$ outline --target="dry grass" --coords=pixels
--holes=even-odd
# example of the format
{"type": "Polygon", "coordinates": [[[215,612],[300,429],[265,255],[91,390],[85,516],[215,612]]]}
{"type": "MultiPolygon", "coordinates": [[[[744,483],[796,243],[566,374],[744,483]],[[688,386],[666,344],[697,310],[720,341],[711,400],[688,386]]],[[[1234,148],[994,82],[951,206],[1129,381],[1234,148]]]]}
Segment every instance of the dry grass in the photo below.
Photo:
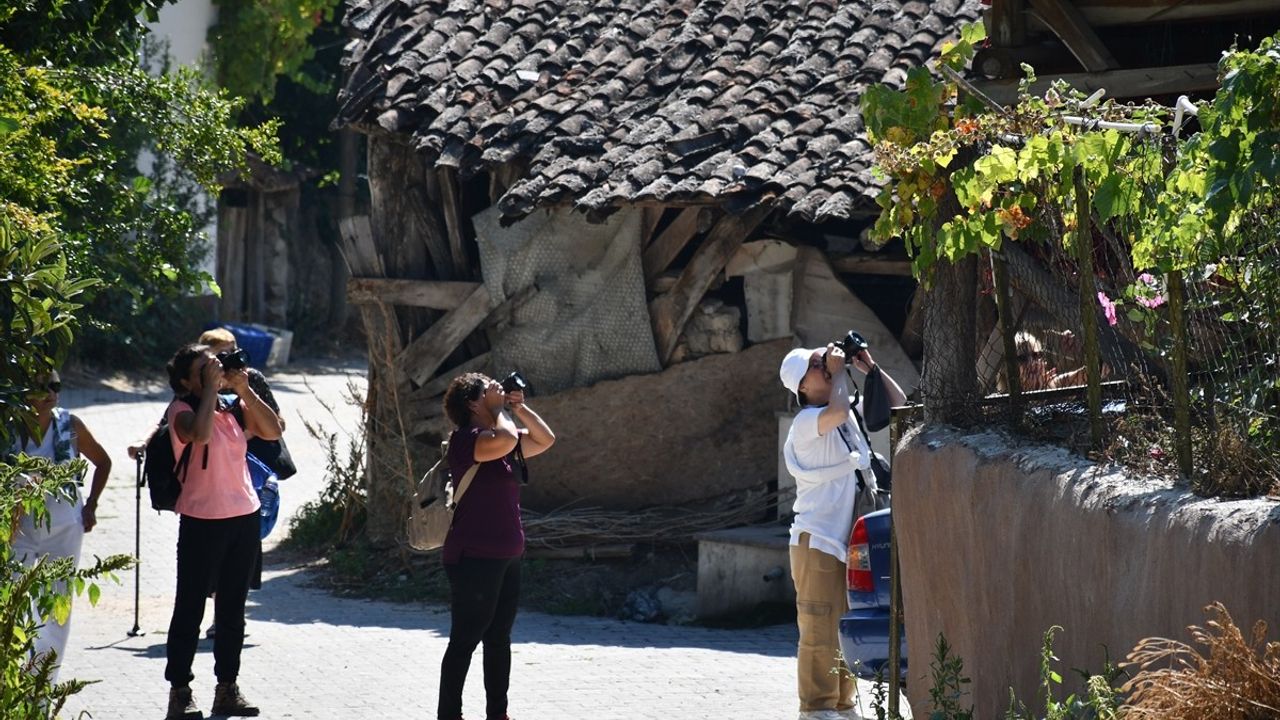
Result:
{"type": "Polygon", "coordinates": [[[1202,475],[1195,479],[1194,490],[1199,494],[1211,497],[1252,497],[1273,492],[1280,484],[1280,468],[1262,452],[1261,448],[1251,444],[1231,426],[1223,426],[1215,433],[1206,432],[1198,444],[1202,451],[1196,454],[1203,462],[1202,475]]]}
{"type": "Polygon", "coordinates": [[[1213,617],[1204,628],[1195,625],[1189,628],[1195,643],[1204,647],[1206,654],[1187,643],[1161,638],[1144,638],[1129,655],[1123,667],[1138,668],[1139,672],[1121,690],[1129,695],[1124,717],[1128,720],[1274,720],[1280,717],[1280,642],[1265,642],[1267,624],[1260,620],[1254,625],[1251,638],[1246,638],[1222,604],[1215,603],[1204,610],[1213,617]]]}

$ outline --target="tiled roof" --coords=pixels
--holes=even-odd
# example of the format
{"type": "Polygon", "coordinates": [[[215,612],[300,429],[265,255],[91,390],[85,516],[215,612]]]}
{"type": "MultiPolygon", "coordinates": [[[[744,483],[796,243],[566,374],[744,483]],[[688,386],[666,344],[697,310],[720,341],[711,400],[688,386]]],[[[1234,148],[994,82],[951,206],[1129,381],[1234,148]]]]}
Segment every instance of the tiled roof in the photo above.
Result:
{"type": "Polygon", "coordinates": [[[504,214],[519,216],[545,205],[570,204],[592,212],[629,202],[716,203],[736,212],[768,201],[807,221],[839,219],[870,206],[878,185],[870,173],[871,152],[856,107],[863,88],[874,82],[903,83],[907,69],[933,58],[941,41],[958,34],[959,23],[978,19],[977,0],[807,0],[351,0],[345,23],[356,37],[348,46],[345,62],[351,69],[337,122],[401,134],[438,166],[454,166],[465,176],[515,159],[527,163],[528,172],[498,203],[504,214]]]}

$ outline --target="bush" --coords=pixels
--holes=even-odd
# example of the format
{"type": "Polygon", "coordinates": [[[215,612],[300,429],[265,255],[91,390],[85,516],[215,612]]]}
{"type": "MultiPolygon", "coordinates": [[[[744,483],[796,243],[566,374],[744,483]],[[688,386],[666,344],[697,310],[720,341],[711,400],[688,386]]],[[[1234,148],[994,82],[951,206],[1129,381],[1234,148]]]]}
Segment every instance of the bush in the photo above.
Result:
{"type": "MultiPolygon", "coordinates": [[[[74,596],[86,594],[91,604],[96,604],[100,588],[92,581],[102,578],[118,581],[114,573],[133,566],[134,559],[126,555],[116,555],[96,561],[91,568],[77,569],[70,558],[42,559],[29,568],[16,557],[7,539],[0,546],[0,572],[10,581],[0,587],[0,702],[5,720],[35,720],[55,717],[69,697],[89,684],[81,679],[51,684],[52,670],[59,660],[52,652],[35,655],[35,642],[41,626],[55,620],[61,622],[67,620],[74,596]]],[[[57,465],[44,459],[19,456],[0,463],[0,517],[11,518],[18,512],[33,515],[37,524],[49,522],[44,498],[58,492],[84,469],[83,460],[57,465]]]]}

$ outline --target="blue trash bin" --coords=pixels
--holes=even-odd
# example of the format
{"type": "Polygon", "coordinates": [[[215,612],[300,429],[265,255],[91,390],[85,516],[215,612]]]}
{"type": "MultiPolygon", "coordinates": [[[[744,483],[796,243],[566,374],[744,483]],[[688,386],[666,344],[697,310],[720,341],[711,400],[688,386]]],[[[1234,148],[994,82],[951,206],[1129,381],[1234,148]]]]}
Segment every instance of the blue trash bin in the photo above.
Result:
{"type": "Polygon", "coordinates": [[[271,334],[245,324],[231,323],[222,323],[221,327],[226,328],[235,336],[238,347],[246,351],[249,357],[249,363],[251,367],[264,368],[276,338],[271,334]]]}

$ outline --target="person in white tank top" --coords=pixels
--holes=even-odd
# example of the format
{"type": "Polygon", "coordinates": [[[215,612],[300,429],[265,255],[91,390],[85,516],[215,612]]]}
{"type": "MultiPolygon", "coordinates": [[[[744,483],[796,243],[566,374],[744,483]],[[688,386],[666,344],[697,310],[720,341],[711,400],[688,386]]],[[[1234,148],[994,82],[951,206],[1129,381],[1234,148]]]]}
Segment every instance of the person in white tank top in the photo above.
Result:
{"type": "MultiPolygon", "coordinates": [[[[61,382],[57,372],[37,380],[41,391],[31,399],[41,433],[41,438],[18,439],[15,449],[29,456],[45,458],[59,464],[69,462],[82,454],[95,467],[88,495],[83,492],[81,479],[65,489],[70,497],[52,494],[45,496],[50,524],[36,524],[30,515],[18,515],[12,529],[14,555],[30,568],[44,556],[54,559],[71,557],[78,565],[84,533],[91,531],[96,524],[96,507],[111,471],[111,460],[82,421],[58,404],[61,382]]],[[[53,651],[58,661],[50,681],[56,683],[70,628],[70,616],[64,624],[50,617],[41,628],[35,642],[36,655],[53,651]]]]}

